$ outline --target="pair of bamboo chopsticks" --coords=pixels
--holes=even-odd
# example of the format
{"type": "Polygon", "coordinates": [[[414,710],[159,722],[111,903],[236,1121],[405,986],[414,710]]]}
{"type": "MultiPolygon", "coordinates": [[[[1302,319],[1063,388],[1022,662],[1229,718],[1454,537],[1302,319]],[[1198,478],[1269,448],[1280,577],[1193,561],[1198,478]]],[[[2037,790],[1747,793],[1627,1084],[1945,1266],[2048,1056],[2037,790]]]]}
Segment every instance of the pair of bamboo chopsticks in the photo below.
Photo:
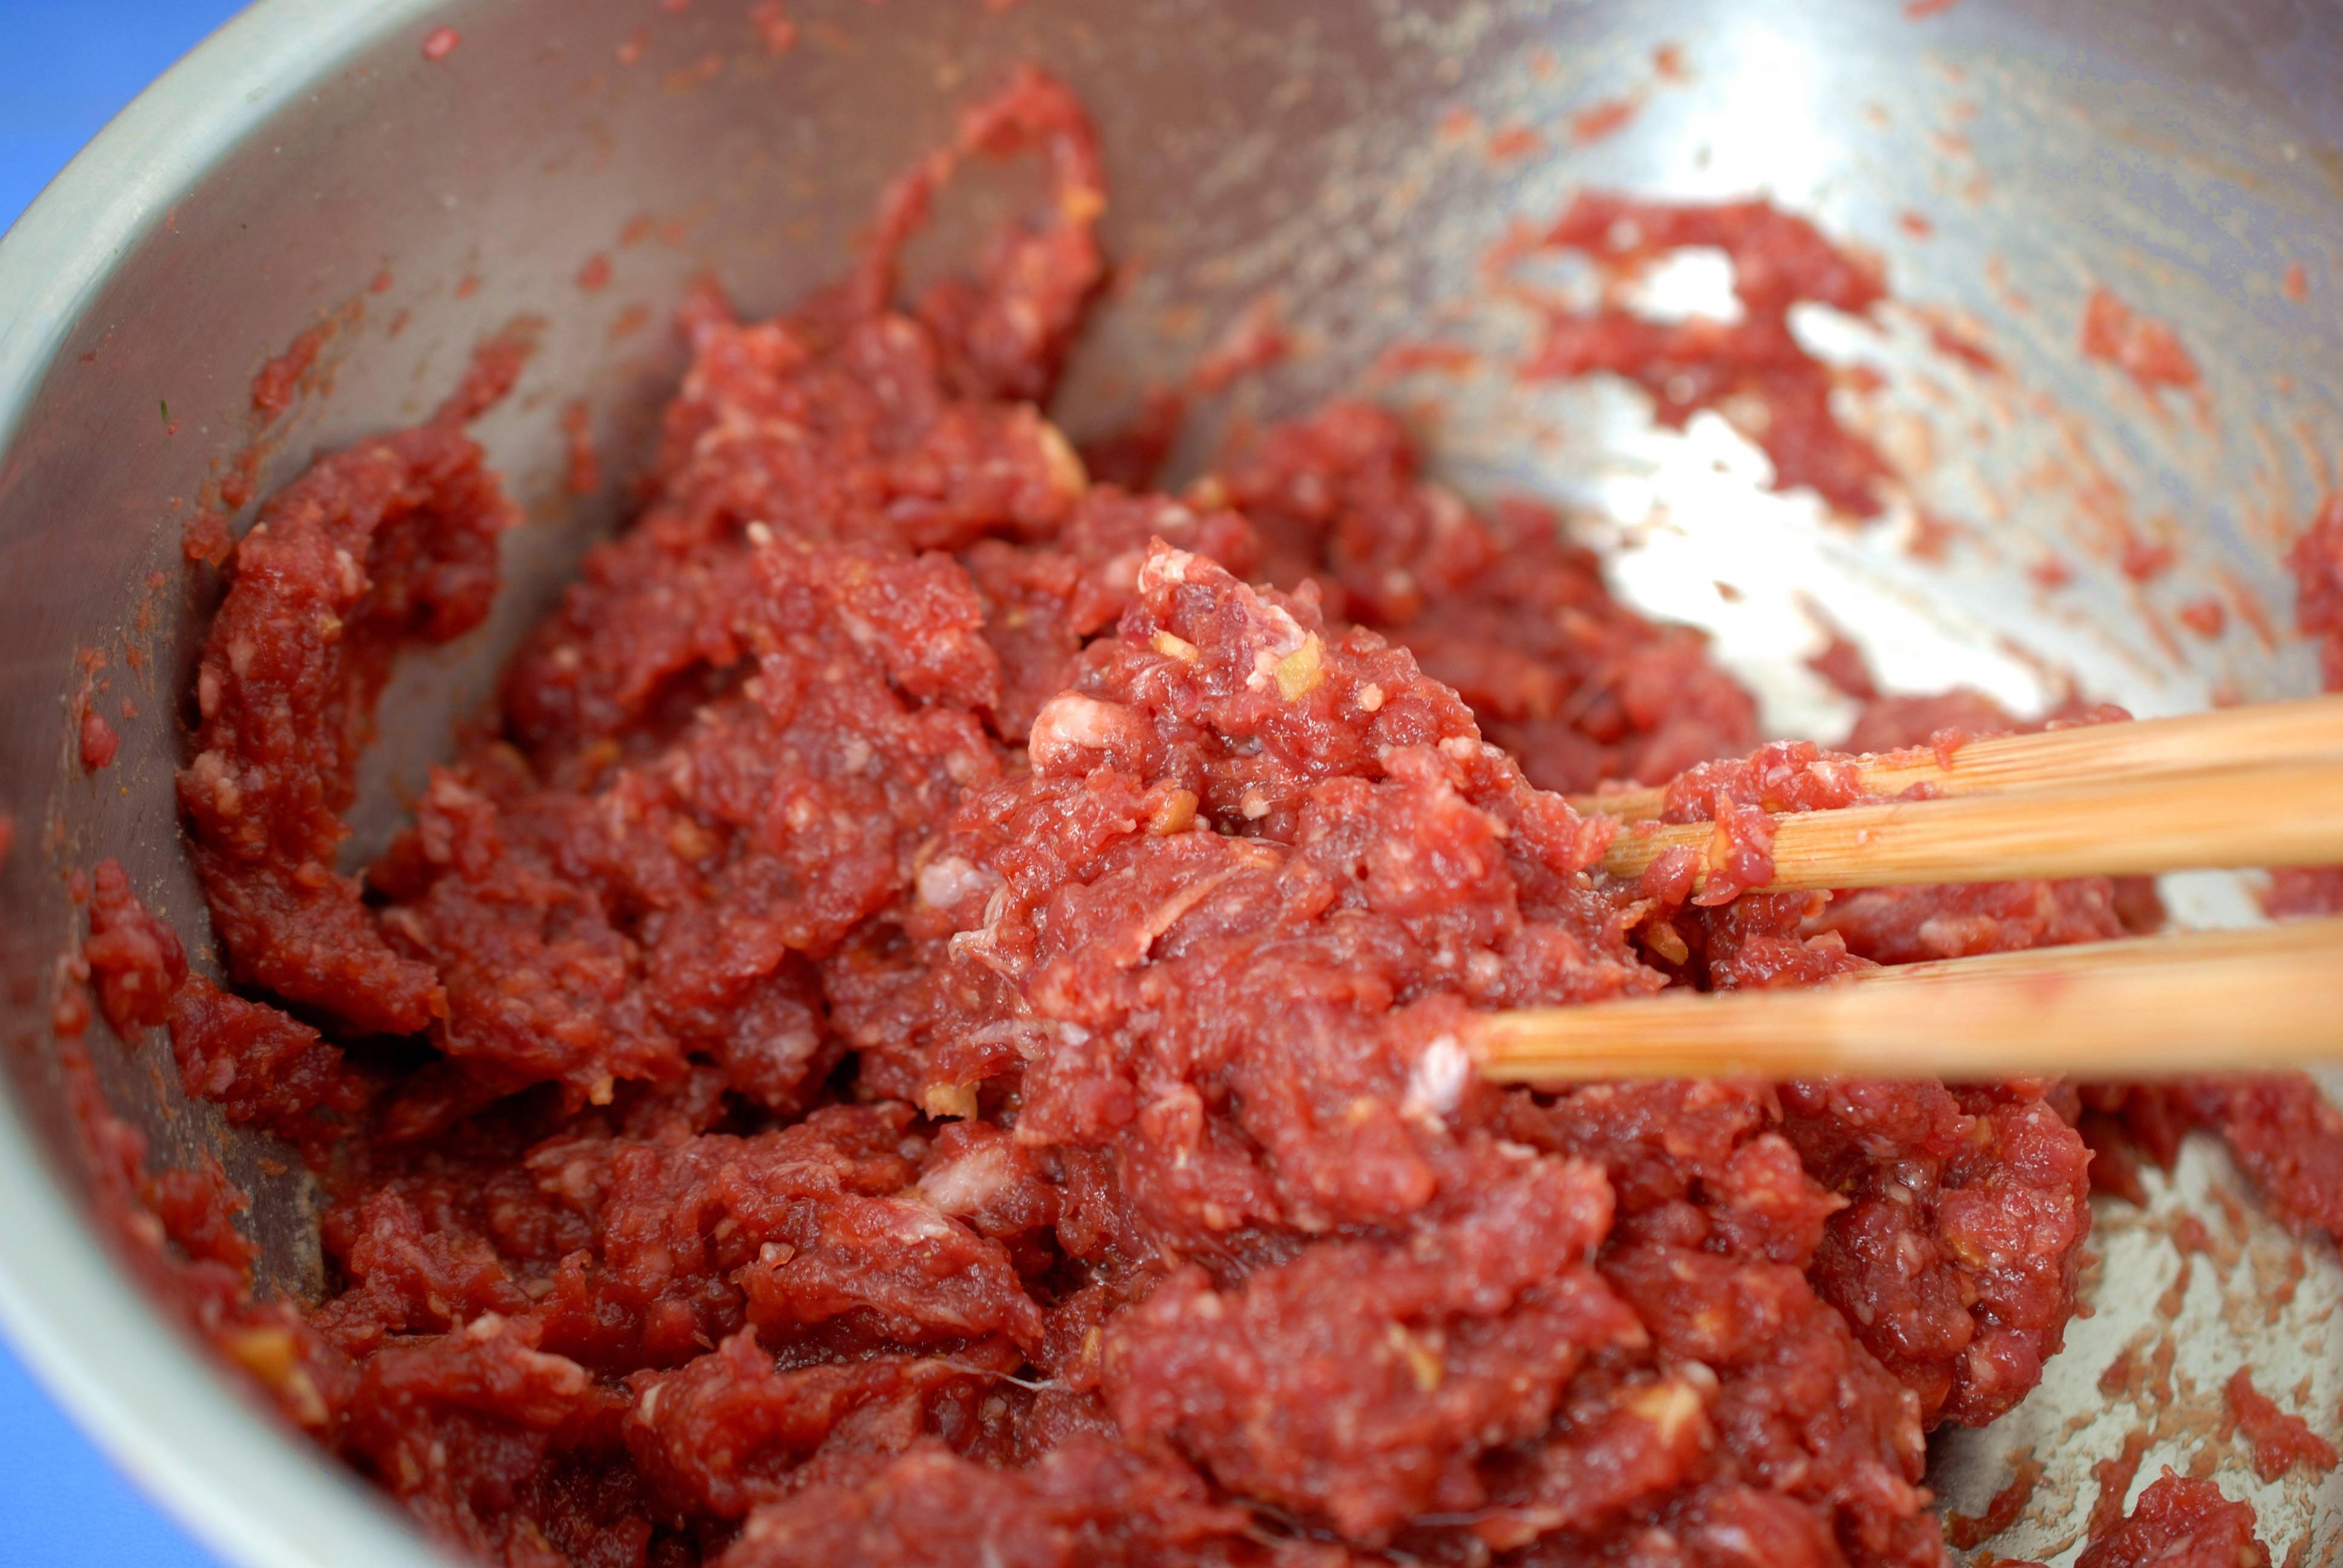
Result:
{"type": "MultiPolygon", "coordinates": [[[[1884,796],[1926,785],[1937,797],[1774,817],[1775,889],[1788,890],[2160,872],[2190,869],[2302,866],[2343,862],[2343,695],[2173,718],[1969,741],[1942,759],[1924,747],[1856,759],[1853,766],[1865,793],[1884,796]]],[[[1624,826],[1603,866],[1617,876],[1636,876],[1670,849],[1708,849],[1715,832],[1711,824],[1666,825],[1656,822],[1664,789],[1573,798],[1579,809],[1622,818],[1624,826]]]]}
{"type": "MultiPolygon", "coordinates": [[[[1486,1015],[1471,1041],[1486,1076],[1510,1081],[1688,1076],[1990,1077],[2026,1074],[2130,1077],[2288,1066],[2343,1055],[2343,920],[2180,935],[1909,965],[1812,990],[1703,995],[1682,992],[1623,1003],[1486,1015]]],[[[1855,761],[1866,792],[1893,794],[1926,783],[1936,797],[1774,817],[1775,890],[1813,890],[2343,862],[2343,696],[1969,742],[1941,759],[1924,748],[1855,761]]],[[[1647,789],[1583,798],[1573,804],[1627,819],[1604,868],[1630,877],[1674,847],[1702,850],[1704,879],[1715,829],[1654,823],[1665,791],[1647,789]]]]}

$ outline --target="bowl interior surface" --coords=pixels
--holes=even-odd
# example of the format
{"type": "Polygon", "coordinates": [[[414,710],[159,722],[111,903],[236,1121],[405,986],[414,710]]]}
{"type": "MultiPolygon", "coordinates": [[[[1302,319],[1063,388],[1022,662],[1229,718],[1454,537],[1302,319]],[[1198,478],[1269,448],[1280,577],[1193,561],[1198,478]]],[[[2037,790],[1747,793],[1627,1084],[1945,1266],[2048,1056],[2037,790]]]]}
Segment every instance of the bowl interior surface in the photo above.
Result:
{"type": "MultiPolygon", "coordinates": [[[[1974,685],[2023,711],[2077,692],[2151,715],[2318,689],[2280,557],[2326,491],[2343,433],[2343,318],[2318,302],[2343,266],[2343,11],[2271,0],[2215,7],[2104,0],[1968,0],[1941,12],[1864,0],[1247,4],[1245,0],[796,1],[794,46],[774,54],[739,0],[344,5],[264,0],[125,114],[0,247],[0,799],[17,841],[0,874],[1,1204],[25,1220],[0,1236],[0,1312],[44,1371],[128,1462],[233,1559],[258,1564],[415,1563],[425,1550],[355,1484],[246,1412],[143,1306],[92,1242],[48,1014],[56,960],[78,938],[65,873],[112,854],[205,962],[206,921],[179,842],[171,773],[184,758],[186,690],[217,579],[182,562],[179,537],[209,483],[249,447],[264,497],[323,449],[419,417],[451,387],[474,344],[526,315],[546,323],[520,389],[480,430],[529,520],[506,540],[507,588],[488,627],[400,668],[365,779],[352,857],[363,859],[589,543],[621,520],[623,485],[570,496],[565,418],[586,420],[607,472],[639,467],[683,363],[669,315],[694,277],[712,273],[746,312],[776,310],[842,270],[885,180],[950,134],[958,106],[1030,59],[1065,75],[1092,107],[1109,159],[1109,248],[1123,264],[1052,413],[1077,439],[1111,429],[1249,320],[1279,323],[1293,349],[1202,410],[1174,465],[1192,471],[1233,432],[1359,391],[1403,407],[1460,491],[1557,500],[1639,608],[1704,626],[1781,732],[1835,737],[1852,711],[1803,661],[1839,626],[1896,691],[1974,685]],[[1818,353],[1876,367],[1881,387],[1847,408],[1902,471],[1887,516],[1860,526],[1765,487],[1765,457],[1715,415],[1662,431],[1641,394],[1603,380],[1531,387],[1506,369],[1535,326],[1482,268],[1491,245],[1589,186],[1692,200],[1762,194],[1884,258],[1896,302],[1867,324],[1814,311],[1797,324],[1818,353]],[[2147,392],[2076,348],[2087,296],[2100,286],[2175,327],[2204,371],[2197,392],[2147,392]],[[321,327],[320,375],[284,417],[261,423],[249,388],[263,362],[321,327]],[[109,769],[79,770],[69,718],[93,649],[123,749],[109,769]],[[1390,374],[1386,351],[1433,336],[1483,351],[1477,371],[1390,374]],[[2188,629],[2180,609],[2210,596],[2226,608],[2218,636],[2188,629]],[[2124,568],[2138,547],[2169,547],[2172,565],[2144,581],[2124,568]],[[1990,347],[1991,371],[1940,349],[1945,329],[1990,347]],[[421,40],[442,25],[460,42],[435,61],[421,40]]],[[[2331,1412],[2343,1394],[2343,1272],[2322,1243],[2289,1301],[2277,1301],[2294,1243],[2246,1206],[2223,1261],[2180,1285],[2170,1222],[2245,1191],[2222,1158],[2194,1146],[2147,1211],[2101,1210],[2097,1305],[2037,1394],[2005,1422],[1939,1440],[1935,1476],[1953,1512],[1979,1513],[2023,1446],[2048,1466],[2000,1553],[2070,1554],[2102,1460],[2143,1416],[2098,1394],[2098,1374],[2125,1346],[2177,1345],[2174,1402],[2141,1474],[2188,1459],[2236,1365],[2331,1412]]],[[[309,1183],[179,1091],[160,1032],[127,1050],[99,1031],[88,1042],[106,1090],[168,1165],[213,1151],[247,1191],[269,1288],[312,1293],[322,1278],[309,1183]]],[[[2343,1526],[2343,1480],[2259,1483],[2232,1454],[2219,1479],[2259,1506],[2273,1547],[2343,1526]]],[[[962,182],[920,256],[958,255],[1030,186],[1014,167],[962,182]]],[[[2253,919],[2239,879],[2197,875],[2166,888],[2183,923],[2253,919]]],[[[1698,256],[1654,281],[1669,308],[1711,309],[1719,280],[1698,256]]]]}

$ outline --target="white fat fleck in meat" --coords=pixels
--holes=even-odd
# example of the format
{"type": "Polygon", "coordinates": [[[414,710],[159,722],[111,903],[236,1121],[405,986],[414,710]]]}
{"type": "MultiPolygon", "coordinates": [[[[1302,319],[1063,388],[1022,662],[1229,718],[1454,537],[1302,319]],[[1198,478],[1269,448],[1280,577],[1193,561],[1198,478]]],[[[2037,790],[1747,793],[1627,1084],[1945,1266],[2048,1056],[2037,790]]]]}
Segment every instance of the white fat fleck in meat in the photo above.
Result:
{"type": "Polygon", "coordinates": [[[866,651],[883,657],[885,639],[877,628],[841,604],[834,604],[833,611],[837,623],[846,631],[856,645],[866,651]]]}
{"type": "Polygon", "coordinates": [[[1259,619],[1269,639],[1272,650],[1281,658],[1301,648],[1308,635],[1292,615],[1282,607],[1265,600],[1258,600],[1259,619]]]}
{"type": "Polygon", "coordinates": [[[1834,789],[1854,789],[1861,784],[1859,771],[1852,759],[1821,758],[1808,765],[1807,770],[1812,777],[1834,789]]]}
{"type": "Polygon", "coordinates": [[[891,1205],[893,1223],[890,1228],[896,1240],[908,1245],[950,1241],[960,1234],[959,1228],[924,1203],[896,1203],[891,1205]]]}
{"type": "Polygon", "coordinates": [[[1059,1042],[1076,1047],[1088,1041],[1091,1032],[1078,1025],[1041,1018],[1027,1017],[996,1020],[970,1030],[960,1039],[967,1044],[981,1046],[1007,1045],[1027,1062],[1041,1060],[1059,1042]]]}
{"type": "Polygon", "coordinates": [[[1414,1119],[1443,1119],[1458,1110],[1473,1070],[1470,1055],[1453,1034],[1442,1034],[1430,1041],[1411,1070],[1402,1106],[1403,1114],[1414,1119]]]}
{"type": "Polygon", "coordinates": [[[1192,552],[1174,549],[1164,549],[1151,553],[1139,571],[1138,587],[1143,595],[1167,585],[1185,584],[1196,558],[1192,552]]]}
{"type": "Polygon", "coordinates": [[[1012,889],[1004,881],[989,896],[980,926],[974,930],[959,931],[947,943],[951,953],[984,963],[994,971],[1012,979],[1018,978],[1020,968],[1004,958],[999,950],[999,929],[1012,903],[1012,889]]]}
{"type": "Polygon", "coordinates": [[[1118,554],[1096,569],[1101,583],[1124,596],[1134,595],[1138,589],[1144,558],[1141,551],[1132,550],[1118,554]]]}
{"type": "Polygon", "coordinates": [[[1053,698],[1035,718],[1029,735],[1029,755],[1037,769],[1080,762],[1082,752],[1104,749],[1120,739],[1135,739],[1133,717],[1126,708],[1069,691],[1053,698]]]}
{"type": "Polygon", "coordinates": [[[224,754],[216,750],[207,750],[198,755],[190,766],[189,774],[196,789],[210,799],[215,810],[225,819],[240,816],[241,792],[224,754]]]}
{"type": "Polygon", "coordinates": [[[943,1214],[960,1217],[977,1212],[1014,1181],[1016,1173],[1009,1149],[989,1142],[926,1172],[917,1183],[920,1195],[943,1214]]]}
{"type": "Polygon", "coordinates": [[[938,909],[951,909],[969,898],[1001,886],[1001,878],[989,868],[977,865],[960,856],[945,856],[930,862],[920,870],[917,880],[917,893],[922,902],[938,909]]]}
{"type": "Polygon", "coordinates": [[[1246,595],[1254,635],[1259,643],[1253,654],[1253,668],[1246,678],[1249,689],[1264,690],[1276,678],[1279,664],[1302,648],[1309,636],[1289,612],[1279,606],[1250,594],[1246,595]]]}

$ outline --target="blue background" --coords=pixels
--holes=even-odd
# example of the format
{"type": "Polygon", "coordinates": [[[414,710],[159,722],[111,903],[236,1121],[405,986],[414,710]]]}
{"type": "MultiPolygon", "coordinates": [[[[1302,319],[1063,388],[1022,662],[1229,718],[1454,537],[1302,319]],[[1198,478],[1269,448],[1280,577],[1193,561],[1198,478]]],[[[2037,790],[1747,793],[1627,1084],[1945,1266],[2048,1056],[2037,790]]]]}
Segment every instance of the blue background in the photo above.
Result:
{"type": "MultiPolygon", "coordinates": [[[[240,6],[233,0],[0,0],[0,226],[9,223],[115,112],[240,6]]],[[[73,1563],[102,1568],[218,1568],[213,1560],[119,1475],[35,1384],[11,1352],[0,1342],[0,1568],[48,1568],[73,1563]]]]}

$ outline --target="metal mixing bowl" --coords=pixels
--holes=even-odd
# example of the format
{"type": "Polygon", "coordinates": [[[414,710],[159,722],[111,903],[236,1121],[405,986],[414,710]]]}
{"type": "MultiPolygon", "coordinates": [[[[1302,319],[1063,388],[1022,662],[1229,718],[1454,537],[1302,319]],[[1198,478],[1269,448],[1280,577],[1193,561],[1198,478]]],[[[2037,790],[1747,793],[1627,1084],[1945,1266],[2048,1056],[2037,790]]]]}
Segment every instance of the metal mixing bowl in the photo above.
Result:
{"type": "MultiPolygon", "coordinates": [[[[1030,57],[1071,77],[1100,116],[1114,186],[1108,236],[1131,267],[1100,319],[1058,412],[1077,436],[1114,423],[1147,379],[1176,375],[1251,308],[1274,311],[1298,352],[1232,392],[1195,438],[1362,384],[1383,349],[1428,323],[1494,345],[1522,334],[1475,268],[1511,216],[1544,215],[1582,182],[1682,197],[1762,191],[1884,255],[1898,297],[1969,323],[2006,368],[1984,376],[1932,350],[1924,317],[1900,308],[1875,329],[1816,319],[1815,341],[1882,367],[1886,387],[1857,410],[1910,475],[1909,496],[1867,529],[1762,489],[1763,459],[1718,421],[1654,434],[1641,399],[1613,386],[1526,390],[1501,373],[1382,385],[1429,423],[1446,475],[1468,491],[1521,487],[1569,501],[1635,602],[1709,626],[1783,729],[1829,728],[1845,717],[1800,660],[1822,638],[1805,599],[1824,600],[1898,689],[1974,682],[2024,708],[2067,681],[2149,713],[2312,689],[2278,555],[2315,503],[2343,431],[2343,10],[2302,0],[1977,0],[1912,17],[1891,0],[1502,0],[1411,5],[1396,0],[790,0],[797,46],[769,53],[740,0],[261,1],[109,126],[0,245],[0,800],[20,829],[1,887],[0,1317],[38,1372],[123,1462],[228,1558],[252,1565],[416,1563],[425,1549],[359,1485],[258,1417],[142,1302],[90,1235],[46,1019],[55,958],[77,935],[63,873],[112,853],[201,951],[205,920],[179,847],[170,779],[209,578],[181,565],[178,533],[208,473],[249,435],[252,373],[303,329],[334,317],[329,380],[272,433],[263,492],[322,448],[417,417],[450,386],[471,344],[522,311],[552,322],[521,391],[483,430],[533,520],[507,544],[510,588],[490,628],[402,671],[370,775],[363,847],[616,503],[566,496],[560,407],[585,398],[606,460],[623,472],[679,366],[664,315],[693,274],[712,267],[749,309],[774,308],[839,268],[882,179],[948,134],[955,102],[1030,57]],[[2204,397],[2152,397],[2074,351],[2086,291],[2097,282],[2177,325],[2207,372],[2204,397]],[[78,650],[96,648],[138,710],[112,769],[85,777],[68,756],[78,650]],[[2126,537],[2171,544],[2177,564],[2144,586],[2119,569],[2126,537]],[[2176,629],[2176,608],[2206,593],[2232,603],[2223,636],[2176,629]],[[1574,116],[1614,99],[1636,107],[1612,136],[1574,137],[1574,116]],[[1491,157],[1490,136],[1519,123],[1538,133],[1528,152],[1491,157]],[[2053,594],[2032,569],[2055,553],[2075,579],[2053,594]],[[594,256],[613,265],[607,289],[577,286],[594,256]],[[443,59],[422,47],[439,25],[461,36],[443,59]]],[[[2032,1509],[1996,1546],[2018,1555],[2061,1551],[2129,1416],[2097,1393],[2098,1371],[2134,1333],[2177,1335],[2182,1410],[2217,1410],[2220,1377],[2255,1357],[2267,1391],[2308,1376],[2310,1410],[2335,1410],[2343,1353],[2330,1318],[2343,1279],[2323,1245],[2291,1307],[2262,1309],[2286,1243],[2245,1219],[2237,1260],[2156,1312],[2177,1269],[2163,1216],[2235,1187],[2225,1163],[2199,1149],[2147,1215],[2103,1211],[2098,1306],[2040,1396],[1989,1433],[1940,1442],[1936,1476],[1956,1508],[1978,1508],[2020,1443],[2051,1462],[2032,1509]]],[[[311,1289],[319,1270],[306,1185],[178,1092],[160,1036],[130,1050],[91,1039],[114,1100],[172,1162],[212,1148],[251,1190],[270,1284],[311,1289]]],[[[2273,1543],[2337,1530],[2338,1487],[2258,1485],[2226,1449],[2222,1479],[2261,1503],[2273,1543]]],[[[2236,879],[2198,877],[2170,890],[2185,919],[2246,919],[2236,879]]],[[[1661,282],[1685,302],[1714,286],[1695,260],[1661,282]]]]}

